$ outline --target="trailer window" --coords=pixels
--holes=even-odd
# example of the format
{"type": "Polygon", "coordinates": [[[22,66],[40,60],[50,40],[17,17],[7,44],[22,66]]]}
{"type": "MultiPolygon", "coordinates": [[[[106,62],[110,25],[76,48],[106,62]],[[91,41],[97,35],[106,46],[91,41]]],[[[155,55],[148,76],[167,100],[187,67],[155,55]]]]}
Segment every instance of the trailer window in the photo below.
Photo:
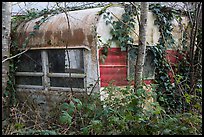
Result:
{"type": "Polygon", "coordinates": [[[80,88],[84,88],[84,79],[82,74],[84,74],[84,70],[83,51],[82,49],[71,49],[69,50],[50,50],[48,51],[49,69],[49,73],[55,74],[56,75],[52,75],[50,79],[51,87],[67,87],[80,88]],[[66,74],[66,77],[61,75],[63,74],[60,73],[66,74]],[[74,75],[74,74],[78,74],[79,75],[74,75]]]}
{"type": "Polygon", "coordinates": [[[41,86],[42,88],[47,89],[54,87],[71,88],[69,87],[76,88],[84,88],[85,77],[84,66],[84,56],[83,49],[67,49],[69,50],[61,49],[54,49],[50,50],[33,50],[28,51],[20,57],[20,61],[17,65],[16,80],[16,84],[21,86],[19,87],[33,88],[41,86]]]}
{"type": "Polygon", "coordinates": [[[42,85],[42,78],[38,76],[41,75],[39,74],[43,75],[42,71],[42,67],[41,54],[39,51],[34,51],[30,50],[32,51],[28,51],[20,56],[20,58],[16,61],[20,60],[19,61],[17,64],[17,70],[16,84],[21,85],[42,85]]]}
{"type": "MultiPolygon", "coordinates": [[[[154,55],[151,50],[147,47],[145,59],[144,68],[143,78],[146,79],[154,79],[155,71],[154,56],[154,55]]],[[[135,71],[135,66],[137,55],[138,50],[134,48],[133,48],[129,50],[128,57],[128,79],[132,80],[134,79],[135,71]]]]}

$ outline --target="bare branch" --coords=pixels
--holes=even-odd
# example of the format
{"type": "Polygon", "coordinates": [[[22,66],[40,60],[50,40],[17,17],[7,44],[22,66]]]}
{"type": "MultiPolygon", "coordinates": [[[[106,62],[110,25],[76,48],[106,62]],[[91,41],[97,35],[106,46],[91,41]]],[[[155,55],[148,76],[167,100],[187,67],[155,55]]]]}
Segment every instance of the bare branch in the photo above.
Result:
{"type": "Polygon", "coordinates": [[[7,61],[17,57],[28,51],[30,48],[26,49],[26,50],[15,55],[11,57],[5,59],[1,62],[3,63],[7,61]]]}
{"type": "Polygon", "coordinates": [[[189,15],[189,18],[192,25],[193,23],[193,22],[192,18],[190,14],[190,9],[189,11],[188,3],[185,3],[187,11],[189,15]]]}
{"type": "MultiPolygon", "coordinates": [[[[68,34],[71,28],[70,27],[69,19],[66,6],[66,1],[64,4],[64,8],[60,7],[58,2],[57,5],[65,14],[67,21],[67,28],[68,34]]],[[[67,54],[68,60],[68,66],[70,70],[71,63],[70,65],[70,62],[69,53],[67,49],[67,47],[69,43],[68,44],[69,39],[66,44],[66,50],[65,50],[67,54]]],[[[70,83],[70,87],[72,95],[73,95],[72,83],[71,85],[70,83]]],[[[71,78],[71,73],[69,70],[69,77],[71,78]]]]}
{"type": "MultiPolygon", "coordinates": [[[[139,12],[136,12],[136,16],[139,24],[140,24],[140,19],[138,13],[139,12]]],[[[137,10],[137,6],[132,2],[129,3],[132,4],[137,10]]]]}

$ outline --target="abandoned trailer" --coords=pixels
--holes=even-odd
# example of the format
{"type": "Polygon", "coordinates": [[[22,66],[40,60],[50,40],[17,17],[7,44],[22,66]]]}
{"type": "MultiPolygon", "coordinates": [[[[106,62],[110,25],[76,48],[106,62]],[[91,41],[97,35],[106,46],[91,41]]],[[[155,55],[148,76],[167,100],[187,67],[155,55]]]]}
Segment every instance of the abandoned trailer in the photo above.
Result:
{"type": "MultiPolygon", "coordinates": [[[[18,27],[18,41],[21,49],[30,49],[22,55],[18,64],[16,75],[17,94],[21,101],[26,100],[31,100],[37,107],[42,108],[47,111],[52,107],[56,107],[57,103],[67,97],[65,92],[61,91],[69,91],[73,90],[74,93],[92,92],[100,92],[100,89],[108,85],[110,82],[117,86],[125,86],[133,79],[134,73],[134,67],[135,57],[130,57],[129,53],[132,50],[122,51],[116,43],[112,41],[108,50],[108,55],[104,62],[102,59],[102,51],[103,45],[107,43],[110,38],[112,38],[110,31],[112,27],[111,24],[106,24],[107,18],[103,18],[109,12],[113,19],[114,20],[119,20],[124,12],[124,7],[112,7],[106,8],[106,13],[98,14],[103,8],[97,8],[82,10],[68,12],[68,21],[65,13],[58,14],[50,17],[43,23],[40,26],[39,30],[35,30],[35,35],[31,37],[27,46],[27,47],[22,48],[23,43],[32,31],[35,24],[42,18],[35,19],[23,24],[18,27]]],[[[154,16],[150,11],[148,12],[147,31],[147,48],[156,45],[160,36],[158,26],[154,25],[154,16]]],[[[148,84],[154,80],[155,67],[153,61],[154,56],[149,49],[147,52],[144,71],[145,82],[148,84]]],[[[175,40],[175,49],[180,48],[178,46],[181,40],[182,35],[179,30],[178,23],[174,20],[173,24],[174,28],[172,34],[175,40]]],[[[132,33],[134,45],[138,45],[138,40],[139,28],[138,23],[136,23],[134,33],[132,33]]],[[[170,53],[167,57],[172,63],[176,61],[174,56],[170,56],[177,52],[169,48],[166,53],[170,53]]],[[[183,18],[183,23],[187,23],[187,19],[183,18]]]]}

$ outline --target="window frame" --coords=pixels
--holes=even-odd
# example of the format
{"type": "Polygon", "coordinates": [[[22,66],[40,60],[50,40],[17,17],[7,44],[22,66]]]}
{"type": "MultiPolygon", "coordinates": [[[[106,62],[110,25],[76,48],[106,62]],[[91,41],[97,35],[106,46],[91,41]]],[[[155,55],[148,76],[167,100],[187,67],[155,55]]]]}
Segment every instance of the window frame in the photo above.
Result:
{"type": "MultiPolygon", "coordinates": [[[[71,78],[83,78],[84,84],[84,88],[72,88],[72,90],[77,92],[78,91],[80,92],[85,91],[86,87],[86,81],[85,63],[84,48],[74,48],[74,50],[82,50],[83,54],[83,56],[82,58],[84,63],[83,65],[84,69],[84,73],[76,73],[70,72],[58,73],[50,73],[49,70],[48,50],[44,49],[38,50],[41,54],[42,72],[16,72],[15,75],[20,77],[27,76],[41,76],[42,78],[42,85],[26,85],[20,84],[16,85],[18,89],[19,88],[28,89],[34,88],[32,89],[39,89],[47,91],[50,90],[70,91],[71,91],[71,87],[64,87],[56,86],[58,87],[51,86],[50,79],[51,77],[56,78],[69,78],[71,73],[71,78]]],[[[70,49],[63,49],[64,51],[67,50],[72,50],[72,48],[68,48],[70,49]]],[[[52,49],[55,50],[62,50],[60,49],[52,49]]]]}

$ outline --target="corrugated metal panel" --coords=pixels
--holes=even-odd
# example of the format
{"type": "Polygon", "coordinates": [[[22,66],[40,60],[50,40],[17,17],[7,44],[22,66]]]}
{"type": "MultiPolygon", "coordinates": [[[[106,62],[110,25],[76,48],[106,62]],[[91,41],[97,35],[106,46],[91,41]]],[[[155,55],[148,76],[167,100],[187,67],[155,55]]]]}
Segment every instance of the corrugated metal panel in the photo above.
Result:
{"type": "MultiPolygon", "coordinates": [[[[110,82],[113,82],[113,85],[119,86],[123,86],[128,84],[127,77],[127,52],[123,51],[122,52],[120,48],[109,48],[108,50],[108,54],[107,58],[106,58],[104,63],[100,60],[99,64],[100,66],[101,85],[101,87],[108,86],[110,82]]],[[[101,54],[102,48],[99,52],[100,56],[101,56],[102,52],[101,54]]]]}

